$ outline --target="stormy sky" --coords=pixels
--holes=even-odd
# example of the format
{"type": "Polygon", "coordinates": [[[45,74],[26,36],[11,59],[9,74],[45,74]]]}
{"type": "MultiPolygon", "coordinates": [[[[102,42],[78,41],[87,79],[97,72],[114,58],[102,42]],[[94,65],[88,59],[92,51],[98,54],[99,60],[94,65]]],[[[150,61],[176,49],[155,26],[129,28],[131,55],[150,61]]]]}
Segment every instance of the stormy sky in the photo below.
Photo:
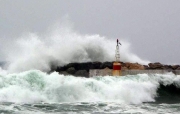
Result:
{"type": "Polygon", "coordinates": [[[140,57],[148,60],[152,62],[159,62],[175,64],[180,64],[180,49],[179,51],[180,44],[180,0],[0,0],[0,61],[4,61],[3,51],[4,53],[7,47],[11,46],[14,40],[21,35],[26,32],[34,32],[32,33],[42,34],[46,33],[49,27],[64,17],[68,17],[73,26],[75,30],[82,34],[98,34],[105,37],[114,39],[119,38],[121,41],[121,37],[122,38],[131,43],[131,50],[140,57]]]}

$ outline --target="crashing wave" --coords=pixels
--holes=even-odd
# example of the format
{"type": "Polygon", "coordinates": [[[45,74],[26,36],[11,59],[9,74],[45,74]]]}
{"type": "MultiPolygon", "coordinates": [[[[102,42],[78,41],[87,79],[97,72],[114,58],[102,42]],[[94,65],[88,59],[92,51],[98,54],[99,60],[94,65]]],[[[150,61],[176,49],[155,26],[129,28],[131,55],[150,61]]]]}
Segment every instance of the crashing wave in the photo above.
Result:
{"type": "Polygon", "coordinates": [[[160,75],[159,74],[153,75],[142,74],[131,76],[116,77],[108,76],[103,77],[101,76],[90,78],[86,78],[60,75],[56,72],[49,74],[36,70],[31,70],[33,71],[28,71],[20,73],[4,75],[0,75],[0,102],[22,102],[26,103],[33,102],[55,102],[59,103],[64,102],[115,102],[129,104],[137,104],[145,102],[156,102],[163,94],[158,94],[159,90],[168,91],[160,87],[161,84],[165,87],[171,85],[176,86],[174,87],[179,88],[180,77],[176,76],[172,74],[160,75]]]}

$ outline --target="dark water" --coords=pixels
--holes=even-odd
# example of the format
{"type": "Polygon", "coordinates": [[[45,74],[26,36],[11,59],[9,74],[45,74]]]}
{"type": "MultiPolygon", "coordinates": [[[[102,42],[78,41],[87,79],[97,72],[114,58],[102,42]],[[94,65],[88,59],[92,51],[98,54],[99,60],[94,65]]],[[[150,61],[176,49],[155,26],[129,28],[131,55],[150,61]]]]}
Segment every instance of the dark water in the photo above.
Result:
{"type": "Polygon", "coordinates": [[[119,114],[117,113],[126,114],[145,114],[143,113],[150,114],[173,114],[171,113],[176,114],[180,113],[180,104],[163,104],[149,103],[145,103],[137,105],[127,104],[107,103],[87,103],[84,102],[80,103],[47,103],[27,104],[23,104],[5,103],[1,103],[0,106],[0,111],[1,113],[10,114],[33,114],[31,113],[38,114],[46,114],[44,113],[53,114],[60,114],[58,113],[65,114],[88,114],[86,113],[93,114],[107,114],[112,113],[119,114]]]}

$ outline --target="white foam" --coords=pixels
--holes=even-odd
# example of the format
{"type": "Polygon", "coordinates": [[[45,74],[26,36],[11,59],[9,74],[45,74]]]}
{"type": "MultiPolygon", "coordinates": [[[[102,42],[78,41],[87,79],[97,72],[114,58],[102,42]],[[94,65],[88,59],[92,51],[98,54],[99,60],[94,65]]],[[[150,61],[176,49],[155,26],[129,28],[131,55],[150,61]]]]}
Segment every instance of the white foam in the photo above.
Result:
{"type": "MultiPolygon", "coordinates": [[[[36,69],[44,71],[49,71],[52,64],[55,65],[63,65],[72,62],[100,61],[102,62],[107,61],[111,61],[115,60],[115,56],[116,38],[108,38],[97,34],[89,35],[83,35],[76,32],[70,27],[67,25],[59,24],[61,25],[56,26],[50,30],[51,31],[43,35],[41,35],[33,33],[29,33],[23,34],[21,38],[17,38],[16,42],[11,42],[12,46],[6,47],[6,60],[9,63],[7,67],[9,73],[10,72],[19,72],[29,70],[36,69]]],[[[150,61],[146,61],[141,59],[135,54],[131,52],[130,47],[130,43],[126,41],[123,39],[119,38],[119,39],[122,44],[120,48],[121,58],[122,61],[127,62],[137,62],[142,64],[146,64],[150,61]]]]}
{"type": "Polygon", "coordinates": [[[3,69],[0,67],[0,75],[7,75],[7,71],[3,69]]]}
{"type": "Polygon", "coordinates": [[[16,74],[9,74],[5,76],[0,76],[0,102],[23,102],[27,103],[32,102],[54,102],[58,103],[65,102],[115,102],[125,104],[138,104],[144,102],[154,102],[154,100],[159,83],[153,79],[151,79],[149,75],[144,76],[140,75],[135,76],[119,77],[111,77],[109,76],[105,77],[83,78],[79,78],[71,76],[66,76],[60,75],[55,72],[49,75],[39,71],[27,71],[22,73],[16,74]]]}

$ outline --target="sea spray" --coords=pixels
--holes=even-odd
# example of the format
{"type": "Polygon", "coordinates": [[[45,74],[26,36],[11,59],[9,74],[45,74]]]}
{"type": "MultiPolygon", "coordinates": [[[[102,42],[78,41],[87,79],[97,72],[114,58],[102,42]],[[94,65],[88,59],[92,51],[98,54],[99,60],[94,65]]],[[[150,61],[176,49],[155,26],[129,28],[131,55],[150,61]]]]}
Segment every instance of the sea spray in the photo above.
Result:
{"type": "Polygon", "coordinates": [[[0,75],[6,75],[7,73],[7,71],[0,67],[0,75]]]}
{"type": "Polygon", "coordinates": [[[179,78],[172,74],[160,75],[152,75],[142,74],[131,76],[116,77],[108,76],[103,77],[101,76],[90,78],[86,78],[60,75],[56,72],[49,74],[36,70],[26,71],[26,72],[3,75],[0,76],[0,101],[3,102],[27,103],[34,103],[45,102],[50,103],[55,102],[53,103],[76,102],[116,102],[122,104],[139,104],[145,102],[155,102],[155,98],[158,97],[157,90],[162,81],[164,85],[169,84],[175,84],[180,82],[180,78],[179,78]],[[171,75],[171,79],[167,78],[171,75]]]}
{"type": "MultiPolygon", "coordinates": [[[[116,38],[107,38],[107,37],[96,34],[88,35],[84,35],[76,32],[69,27],[68,27],[60,25],[59,26],[51,29],[50,31],[43,35],[42,34],[30,33],[23,34],[21,37],[16,38],[16,41],[11,43],[12,45],[6,48],[4,55],[6,59],[5,61],[7,61],[6,68],[11,73],[24,71],[31,70],[35,69],[36,70],[46,71],[47,72],[51,70],[51,66],[64,65],[68,63],[75,62],[99,61],[101,62],[108,61],[114,61],[115,57],[114,58],[116,42],[116,38]]],[[[119,39],[122,44],[120,48],[121,57],[121,61],[126,62],[137,62],[142,64],[146,64],[150,61],[143,60],[131,51],[131,47],[129,42],[128,42],[123,39],[119,38],[119,39]]]]}

